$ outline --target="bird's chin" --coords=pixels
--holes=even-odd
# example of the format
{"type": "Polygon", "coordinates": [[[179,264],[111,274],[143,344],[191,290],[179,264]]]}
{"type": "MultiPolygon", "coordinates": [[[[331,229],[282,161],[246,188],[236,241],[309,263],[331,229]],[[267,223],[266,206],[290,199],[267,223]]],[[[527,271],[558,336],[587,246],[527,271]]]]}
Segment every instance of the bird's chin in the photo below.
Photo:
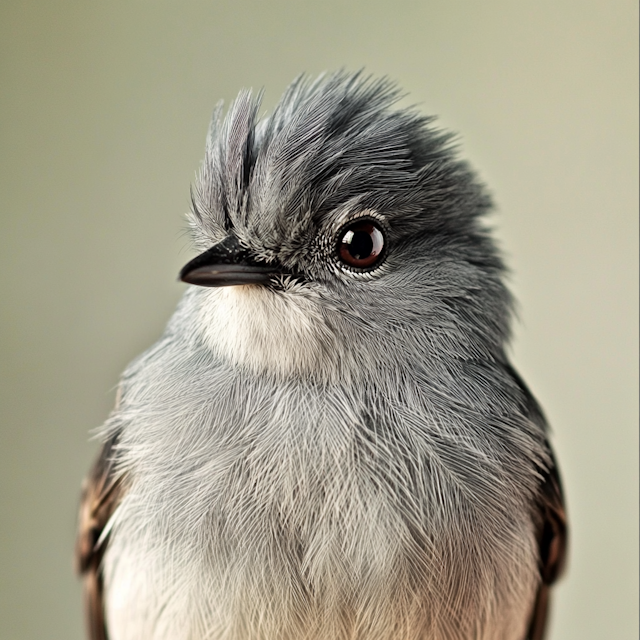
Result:
{"type": "Polygon", "coordinates": [[[318,303],[307,293],[294,289],[279,291],[259,285],[243,285],[202,290],[199,317],[199,322],[205,343],[220,357],[236,365],[247,367],[256,372],[285,376],[317,376],[329,378],[339,375],[340,363],[336,361],[335,354],[340,353],[335,334],[327,326],[318,303]]]}

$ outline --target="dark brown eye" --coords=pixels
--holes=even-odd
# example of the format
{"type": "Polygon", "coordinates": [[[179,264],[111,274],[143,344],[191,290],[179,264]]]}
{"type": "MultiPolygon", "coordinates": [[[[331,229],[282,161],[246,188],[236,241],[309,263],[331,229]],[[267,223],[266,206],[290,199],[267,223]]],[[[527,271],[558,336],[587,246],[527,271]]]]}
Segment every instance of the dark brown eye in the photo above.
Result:
{"type": "Polygon", "coordinates": [[[370,220],[360,220],[350,224],[341,231],[338,246],[338,253],[340,260],[349,266],[357,268],[366,269],[375,265],[381,257],[384,245],[384,237],[382,231],[376,223],[370,220]]]}

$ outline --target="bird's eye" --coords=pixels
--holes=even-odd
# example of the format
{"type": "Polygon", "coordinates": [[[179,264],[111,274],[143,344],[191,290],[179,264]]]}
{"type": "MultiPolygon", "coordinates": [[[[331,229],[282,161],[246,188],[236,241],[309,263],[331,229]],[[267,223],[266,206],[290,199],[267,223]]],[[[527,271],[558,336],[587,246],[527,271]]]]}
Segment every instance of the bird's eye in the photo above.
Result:
{"type": "Polygon", "coordinates": [[[347,226],[340,232],[338,244],[338,255],[341,261],[351,267],[362,269],[369,269],[376,265],[381,258],[384,245],[384,236],[379,226],[374,222],[368,219],[353,222],[347,226]]]}

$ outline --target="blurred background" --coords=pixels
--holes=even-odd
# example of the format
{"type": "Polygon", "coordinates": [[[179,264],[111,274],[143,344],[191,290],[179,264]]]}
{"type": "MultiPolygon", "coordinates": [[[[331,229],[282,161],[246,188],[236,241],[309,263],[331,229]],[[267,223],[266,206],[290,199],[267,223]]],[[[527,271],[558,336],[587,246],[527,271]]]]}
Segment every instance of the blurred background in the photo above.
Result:
{"type": "Polygon", "coordinates": [[[179,268],[193,255],[184,232],[190,185],[201,158],[210,114],[218,99],[231,100],[242,87],[266,88],[265,108],[270,108],[297,73],[359,67],[395,78],[425,112],[440,115],[442,125],[459,133],[463,151],[491,187],[498,207],[493,220],[513,271],[512,286],[521,304],[512,352],[515,363],[547,411],[565,483],[571,526],[570,570],[554,596],[551,640],[638,639],[638,331],[638,8],[635,0],[484,0],[230,1],[111,0],[107,2],[4,0],[0,4],[0,408],[0,640],[82,639],[81,591],[71,569],[78,489],[97,447],[88,434],[108,416],[118,375],[127,362],[157,338],[185,286],[175,281],[179,268]]]}

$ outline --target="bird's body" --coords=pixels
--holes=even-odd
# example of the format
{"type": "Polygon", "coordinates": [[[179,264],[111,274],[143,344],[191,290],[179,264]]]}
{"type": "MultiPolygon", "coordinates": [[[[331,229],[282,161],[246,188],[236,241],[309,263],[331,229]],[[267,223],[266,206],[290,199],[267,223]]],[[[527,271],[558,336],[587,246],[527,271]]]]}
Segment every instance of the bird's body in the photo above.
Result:
{"type": "Polygon", "coordinates": [[[197,245],[210,250],[187,266],[183,279],[206,286],[189,288],[161,340],[127,369],[121,381],[119,403],[102,431],[105,447],[85,490],[79,542],[80,567],[85,570],[93,637],[128,640],[518,640],[542,638],[548,587],[562,566],[565,532],[561,493],[542,413],[504,355],[511,301],[502,281],[502,263],[480,221],[489,201],[467,167],[455,159],[443,136],[412,112],[390,110],[395,95],[389,84],[338,74],[312,84],[297,82],[270,119],[255,126],[256,101],[242,93],[221,127],[215,121],[194,199],[192,222],[197,245]]]}

